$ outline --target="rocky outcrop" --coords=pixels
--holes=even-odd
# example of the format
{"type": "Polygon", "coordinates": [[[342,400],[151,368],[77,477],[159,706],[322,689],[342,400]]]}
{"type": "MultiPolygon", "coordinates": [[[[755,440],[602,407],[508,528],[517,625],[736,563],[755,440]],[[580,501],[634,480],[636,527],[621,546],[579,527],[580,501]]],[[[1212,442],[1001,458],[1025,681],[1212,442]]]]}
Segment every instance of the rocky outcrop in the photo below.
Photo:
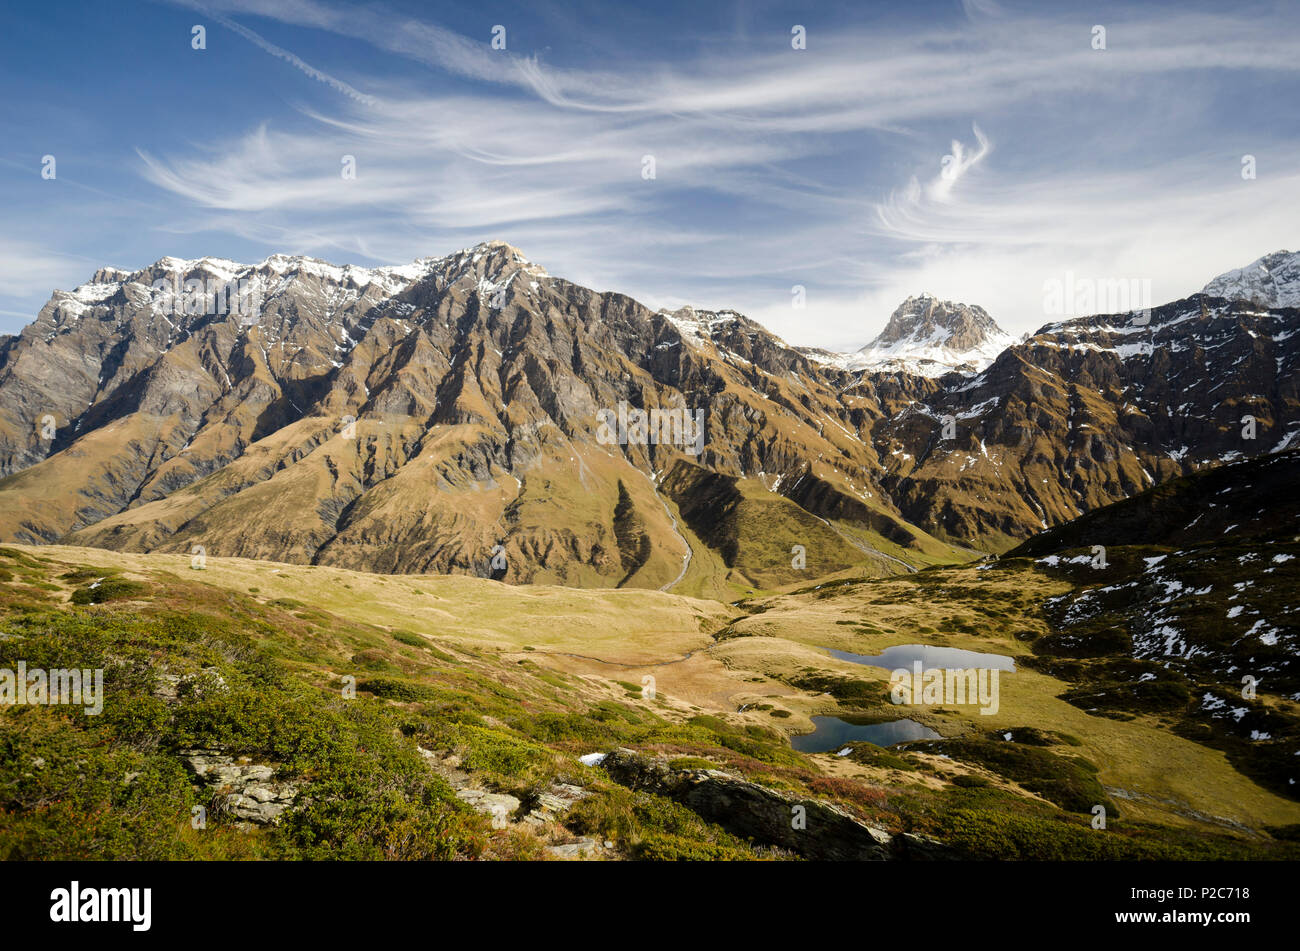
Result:
{"type": "Polygon", "coordinates": [[[217,750],[182,750],[182,759],[196,778],[198,787],[211,793],[214,812],[232,818],[238,828],[277,824],[282,813],[295,803],[300,789],[296,784],[274,780],[276,770],[272,766],[254,763],[247,757],[236,758],[217,750]]]}
{"type": "Polygon", "coordinates": [[[170,705],[178,703],[182,695],[198,698],[203,696],[206,691],[223,691],[226,686],[225,681],[216,667],[204,667],[198,674],[179,675],[171,673],[164,669],[157,672],[152,692],[154,696],[170,705]]]}
{"type": "Polygon", "coordinates": [[[563,828],[562,821],[566,812],[577,802],[589,795],[587,789],[559,779],[524,800],[510,794],[491,791],[475,785],[472,776],[462,769],[459,757],[454,754],[441,754],[418,746],[417,751],[429,766],[452,786],[458,799],[490,818],[495,829],[527,828],[547,842],[542,850],[553,859],[615,859],[614,842],[590,836],[574,836],[563,828]]]}
{"type": "Polygon", "coordinates": [[[719,770],[670,768],[665,761],[626,750],[614,750],[599,765],[617,782],[628,787],[671,798],[732,833],[815,860],[847,861],[907,859],[947,859],[959,856],[937,841],[906,833],[896,834],[868,825],[834,804],[793,796],[719,770]]]}

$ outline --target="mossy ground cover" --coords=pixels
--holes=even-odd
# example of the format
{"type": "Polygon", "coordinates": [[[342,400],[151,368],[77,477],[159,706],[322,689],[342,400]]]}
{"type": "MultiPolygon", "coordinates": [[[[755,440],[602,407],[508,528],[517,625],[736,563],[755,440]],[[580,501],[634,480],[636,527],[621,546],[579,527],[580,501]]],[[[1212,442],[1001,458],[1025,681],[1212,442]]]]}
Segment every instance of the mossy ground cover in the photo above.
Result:
{"type": "MultiPolygon", "coordinates": [[[[1279,773],[1291,764],[1283,756],[1269,759],[1271,742],[1240,739],[1241,732],[1282,736],[1280,715],[1294,704],[1264,691],[1254,703],[1236,698],[1227,708],[1244,711],[1235,744],[1212,739],[1205,724],[1197,736],[1187,715],[1203,700],[1202,682],[1172,665],[1134,658],[1125,624],[1139,612],[1097,619],[1090,629],[1117,642],[1092,650],[1060,650],[1060,614],[1080,584],[1106,584],[1085,564],[1052,567],[1018,558],[972,566],[936,568],[882,580],[844,578],[736,605],[747,614],[731,623],[715,651],[739,677],[756,672],[769,681],[807,686],[810,695],[780,700],[799,717],[828,714],[848,718],[864,715],[879,720],[909,716],[942,733],[952,748],[946,753],[1024,801],[1068,815],[1071,808],[1110,802],[1113,826],[1136,830],[1138,838],[1164,828],[1217,840],[1249,827],[1258,837],[1245,837],[1247,854],[1277,854],[1265,828],[1292,825],[1300,811],[1278,787],[1263,782],[1261,770],[1271,764],[1279,773]],[[1011,655],[1018,669],[1000,677],[1000,708],[990,716],[971,706],[895,705],[864,690],[861,699],[839,698],[829,691],[836,678],[853,678],[886,693],[889,671],[833,660],[822,647],[875,655],[885,648],[910,642],[1011,655]],[[1026,724],[1072,738],[1039,750],[1023,749],[1026,724]],[[1016,742],[998,747],[986,736],[1014,730],[1016,742]]],[[[857,744],[845,763],[863,767],[875,782],[897,785],[906,773],[857,744]]],[[[1223,581],[1224,603],[1211,608],[1227,617],[1235,584],[1251,580],[1238,566],[1231,578],[1185,579],[1197,592],[1223,581]]],[[[1146,559],[1167,552],[1107,552],[1117,572],[1147,569],[1146,559]]],[[[1273,563],[1271,558],[1254,561],[1256,569],[1271,566],[1270,588],[1292,562],[1273,563]]],[[[919,746],[911,744],[885,753],[889,757],[919,746]]],[[[927,797],[913,788],[904,795],[927,797]]],[[[923,768],[918,780],[930,784],[923,768]]],[[[951,788],[957,776],[943,778],[951,788]]]]}
{"type": "Polygon", "coordinates": [[[11,579],[0,584],[0,667],[104,669],[105,705],[99,717],[70,706],[5,706],[0,713],[0,857],[14,858],[246,859],[251,858],[374,859],[537,858],[537,844],[514,832],[501,833],[457,799],[451,787],[424,761],[417,746],[455,753],[477,783],[529,798],[549,782],[577,780],[591,792],[569,826],[607,836],[632,858],[756,858],[763,853],[677,805],[644,793],[631,794],[576,760],[579,754],[620,744],[669,751],[725,766],[785,769],[791,777],[817,778],[779,732],[708,716],[676,721],[583,688],[583,680],[485,656],[471,647],[407,635],[320,611],[302,611],[296,598],[258,598],[166,571],[124,579],[132,598],[84,605],[71,597],[104,569],[71,569],[56,559],[16,552],[0,558],[11,579]],[[186,750],[211,750],[275,768],[275,776],[301,788],[297,802],[276,825],[254,830],[236,828],[215,810],[211,790],[197,788],[184,760],[186,750]],[[210,809],[206,828],[191,827],[194,807],[210,809]],[[173,696],[161,689],[164,675],[180,680],[173,696]],[[343,677],[355,677],[355,699],[347,699],[343,677]],[[52,578],[48,592],[32,583],[52,578]]]}
{"type": "Polygon", "coordinates": [[[1037,668],[1071,683],[1063,698],[1097,716],[1126,720],[1141,716],[1157,719],[1173,732],[1224,752],[1235,768],[1283,796],[1300,799],[1295,753],[1300,747],[1300,664],[1296,651],[1300,630],[1293,619],[1300,604],[1300,545],[1284,538],[1178,549],[1152,546],[1112,546],[1101,570],[1073,551],[1043,570],[1072,582],[1074,590],[1046,605],[1053,632],[1033,643],[1037,668]],[[1257,681],[1258,690],[1242,689],[1246,675],[1257,681]]]}
{"type": "Polygon", "coordinates": [[[266,643],[275,629],[262,622],[217,617],[201,610],[182,612],[154,605],[131,608],[75,605],[12,611],[3,617],[0,667],[103,669],[105,706],[98,717],[69,706],[11,706],[0,711],[0,855],[9,858],[447,858],[476,856],[485,848],[486,828],[395,734],[393,713],[385,702],[363,696],[351,702],[300,677],[281,645],[266,643]],[[238,832],[214,817],[207,829],[192,828],[193,807],[211,808],[211,798],[195,790],[181,751],[210,748],[270,765],[302,785],[302,804],[277,827],[254,833],[238,832]],[[158,690],[162,672],[188,678],[172,701],[158,690]]]}
{"type": "MultiPolygon", "coordinates": [[[[505,642],[465,635],[485,601],[472,582],[464,605],[434,578],[385,583],[395,598],[434,601],[438,625],[419,614],[391,625],[395,609],[374,616],[374,576],[300,568],[293,577],[256,563],[204,573],[175,570],[167,558],[26,548],[0,554],[0,665],[103,666],[108,699],[100,718],[62,707],[0,709],[0,855],[11,857],[258,858],[537,858],[537,838],[498,829],[462,805],[418,750],[455,754],[476,783],[528,800],[553,781],[583,784],[591,794],[565,819],[572,833],[609,837],[624,857],[653,860],[784,857],[733,836],[670,801],[617,786],[577,756],[624,745],[693,768],[717,767],[792,794],[829,801],[882,828],[927,833],[980,857],[1017,858],[1283,856],[1296,844],[1265,829],[1286,830],[1300,821],[1231,769],[1222,754],[1171,734],[1140,713],[1132,723],[1098,718],[1059,697],[1069,683],[1025,666],[992,723],[943,713],[944,734],[971,745],[958,774],[937,756],[861,744],[846,758],[804,756],[790,749],[772,702],[696,709],[633,693],[639,674],[624,681],[549,667],[552,645],[579,646],[534,624],[505,642]],[[213,814],[205,830],[190,828],[191,808],[211,804],[210,792],[197,793],[180,751],[210,746],[275,767],[277,778],[299,784],[304,794],[279,825],[249,832],[213,814]],[[1210,795],[1189,805],[1209,813],[1221,792],[1259,823],[1254,837],[1222,830],[1159,804],[1186,791],[1148,785],[1150,757],[1187,757],[1190,749],[1204,758],[1188,764],[1210,795]],[[1077,786],[1089,798],[1088,779],[1148,792],[1149,800],[1123,800],[1106,833],[1009,775],[1062,780],[1058,800],[1077,786]],[[141,586],[133,598],[74,605],[73,592],[110,573],[141,586]],[[1011,728],[1019,752],[1010,763],[977,746],[988,732],[1011,728]],[[1096,764],[1097,770],[1045,770],[1028,761],[1038,753],[1096,764]],[[159,694],[162,673],[183,678],[173,700],[159,694]],[[356,700],[343,699],[344,676],[356,678],[356,700]],[[327,605],[313,582],[331,590],[327,605]]],[[[972,569],[952,569],[837,589],[839,596],[805,603],[802,620],[786,598],[764,599],[717,650],[743,647],[721,670],[738,689],[767,689],[782,682],[753,674],[743,651],[758,642],[795,658],[790,674],[878,687],[871,668],[835,661],[808,643],[837,631],[844,648],[866,653],[885,641],[917,640],[916,629],[966,621],[976,628],[947,642],[1028,657],[1025,628],[1041,638],[1051,628],[1031,614],[996,620],[1000,584],[1025,598],[1046,581],[972,569]],[[759,622],[773,625],[758,638],[744,628],[759,622]]],[[[647,632],[667,610],[690,620],[691,637],[708,644],[718,616],[676,596],[604,592],[620,611],[644,602],[646,613],[629,617],[637,652],[656,649],[647,632]]],[[[501,599],[532,605],[562,626],[589,605],[593,592],[498,587],[501,599]]],[[[814,702],[871,716],[900,713],[894,706],[821,690],[814,702]]],[[[658,647],[661,656],[678,651],[686,624],[677,622],[658,647]]]]}

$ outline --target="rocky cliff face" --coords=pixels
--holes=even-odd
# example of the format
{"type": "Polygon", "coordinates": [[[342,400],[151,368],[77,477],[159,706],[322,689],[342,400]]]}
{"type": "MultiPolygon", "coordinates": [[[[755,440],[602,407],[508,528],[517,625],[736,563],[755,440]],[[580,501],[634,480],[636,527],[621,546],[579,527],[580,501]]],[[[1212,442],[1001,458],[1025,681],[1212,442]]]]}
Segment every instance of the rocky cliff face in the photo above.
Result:
{"type": "Polygon", "coordinates": [[[630,750],[616,750],[604,756],[599,765],[619,784],[676,800],[710,822],[718,823],[733,833],[817,861],[951,860],[963,857],[959,852],[933,840],[908,833],[894,834],[861,821],[837,805],[810,798],[799,798],[717,769],[674,769],[661,760],[647,757],[630,750]]]}
{"type": "Polygon", "coordinates": [[[1246,267],[1229,271],[1208,283],[1202,291],[1205,296],[1232,300],[1247,300],[1266,307],[1300,308],[1300,252],[1290,252],[1283,250],[1264,256],[1246,267]]]}
{"type": "Polygon", "coordinates": [[[845,364],[849,369],[865,369],[877,372],[901,371],[926,376],[941,376],[950,372],[979,372],[1016,340],[998,326],[982,307],[940,300],[924,293],[918,297],[910,297],[893,313],[881,334],[868,345],[849,357],[845,364]]]}
{"type": "MultiPolygon", "coordinates": [[[[0,346],[0,521],[0,538],[30,542],[60,540],[131,550],[192,551],[394,571],[456,571],[520,580],[669,587],[684,575],[693,548],[712,548],[739,584],[788,580],[792,546],[821,531],[819,572],[859,562],[937,553],[939,538],[996,549],[1188,469],[1279,448],[1295,437],[1298,412],[1296,310],[1201,295],[1157,309],[1145,326],[1119,314],[1050,324],[978,373],[924,376],[903,368],[854,370],[815,362],[735,311],[656,313],[620,293],[598,293],[549,275],[507,244],[495,242],[401,267],[365,269],[277,255],[257,265],[166,259],[135,273],[104,269],[73,292],[57,292],[29,327],[0,346]],[[740,541],[742,519],[706,518],[714,497],[776,513],[770,537],[740,541]]],[[[955,347],[992,333],[984,311],[927,300],[903,305],[892,333],[902,341],[943,322],[955,347]]]]}
{"type": "Polygon", "coordinates": [[[881,481],[902,512],[923,528],[941,535],[981,539],[994,548],[1191,470],[1284,449],[1300,440],[1300,364],[1297,359],[1298,310],[1197,296],[1152,309],[1148,320],[1137,314],[1095,316],[1047,325],[1023,343],[1006,350],[983,374],[928,391],[921,390],[873,429],[873,441],[888,471],[881,481]]]}

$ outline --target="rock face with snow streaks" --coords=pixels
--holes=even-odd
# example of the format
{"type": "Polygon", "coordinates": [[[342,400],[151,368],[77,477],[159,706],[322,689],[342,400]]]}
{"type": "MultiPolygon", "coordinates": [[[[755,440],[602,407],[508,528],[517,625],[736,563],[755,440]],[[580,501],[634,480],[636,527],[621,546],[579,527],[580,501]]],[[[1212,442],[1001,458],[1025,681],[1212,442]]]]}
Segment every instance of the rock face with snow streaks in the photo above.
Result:
{"type": "Polygon", "coordinates": [[[858,355],[810,357],[733,310],[656,312],[619,293],[599,293],[552,276],[506,243],[491,243],[398,267],[363,268],[277,254],[258,264],[166,258],[140,271],[104,268],[72,292],[57,291],[21,335],[0,339],[0,537],[26,542],[68,541],[118,549],[256,557],[397,572],[450,571],[528,581],[660,587],[676,582],[692,545],[715,548],[738,584],[786,583],[792,544],[818,549],[825,572],[863,562],[898,571],[884,554],[936,553],[945,541],[995,550],[1180,473],[1293,445],[1299,431],[1294,255],[1269,255],[1263,284],[1254,265],[1210,282],[1215,291],[1154,308],[1146,324],[1125,313],[1052,323],[1014,344],[981,308],[920,297],[904,302],[879,338],[858,355]],[[622,406],[638,411],[704,411],[704,452],[629,427],[612,442],[601,433],[600,416],[622,406]],[[765,506],[774,532],[759,564],[725,515],[741,504],[765,506]],[[714,498],[732,499],[715,524],[700,521],[714,498]]]}

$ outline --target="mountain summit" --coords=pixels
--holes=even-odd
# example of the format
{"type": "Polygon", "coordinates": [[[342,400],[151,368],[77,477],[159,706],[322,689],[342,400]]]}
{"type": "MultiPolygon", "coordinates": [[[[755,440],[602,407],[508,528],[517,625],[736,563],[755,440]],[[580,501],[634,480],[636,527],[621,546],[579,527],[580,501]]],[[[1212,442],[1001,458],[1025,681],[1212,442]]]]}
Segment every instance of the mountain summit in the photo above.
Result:
{"type": "Polygon", "coordinates": [[[928,293],[908,298],[895,310],[883,331],[869,344],[851,356],[849,362],[851,369],[865,368],[879,371],[896,369],[932,377],[952,371],[977,372],[988,366],[1002,351],[1015,342],[1015,338],[1001,329],[984,309],[978,306],[937,299],[928,293]]]}
{"type": "Polygon", "coordinates": [[[1300,253],[1281,250],[1264,256],[1245,267],[1226,272],[1208,283],[1202,290],[1205,295],[1232,300],[1248,300],[1268,307],[1300,307],[1300,253]]]}

